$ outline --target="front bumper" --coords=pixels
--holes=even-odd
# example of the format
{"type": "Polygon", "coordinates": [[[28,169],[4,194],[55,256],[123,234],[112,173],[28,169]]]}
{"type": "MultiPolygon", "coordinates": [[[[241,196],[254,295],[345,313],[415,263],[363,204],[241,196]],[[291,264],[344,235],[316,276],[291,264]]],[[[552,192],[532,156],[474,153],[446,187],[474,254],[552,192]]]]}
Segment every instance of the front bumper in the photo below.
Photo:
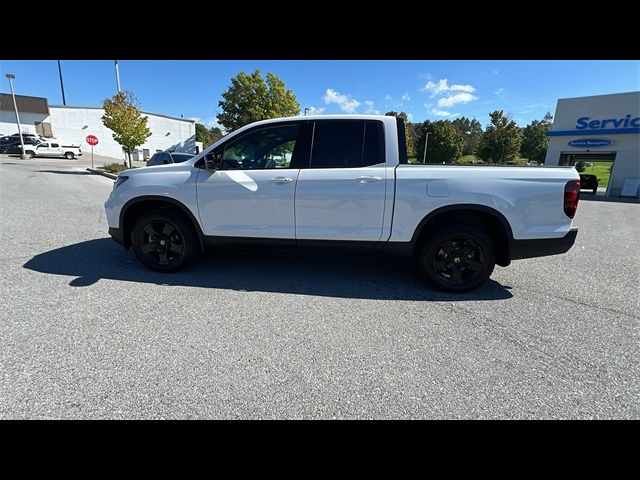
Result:
{"type": "Polygon", "coordinates": [[[126,248],[127,248],[127,246],[124,240],[124,236],[122,230],[118,228],[109,227],[108,232],[112,239],[126,248]]]}
{"type": "Polygon", "coordinates": [[[511,260],[553,255],[565,253],[573,246],[578,232],[578,228],[574,227],[563,237],[559,238],[547,239],[512,240],[510,248],[510,254],[511,260]]]}

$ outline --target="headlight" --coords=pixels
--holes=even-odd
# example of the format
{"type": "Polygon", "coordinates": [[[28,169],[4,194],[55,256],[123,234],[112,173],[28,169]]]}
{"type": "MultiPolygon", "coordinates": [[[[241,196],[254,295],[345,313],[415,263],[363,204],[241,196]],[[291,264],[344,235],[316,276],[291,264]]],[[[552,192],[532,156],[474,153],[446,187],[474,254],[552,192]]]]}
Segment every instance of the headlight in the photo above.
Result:
{"type": "Polygon", "coordinates": [[[128,176],[124,176],[120,175],[115,179],[113,190],[117,189],[120,185],[122,185],[125,181],[129,179],[129,177],[128,176]]]}

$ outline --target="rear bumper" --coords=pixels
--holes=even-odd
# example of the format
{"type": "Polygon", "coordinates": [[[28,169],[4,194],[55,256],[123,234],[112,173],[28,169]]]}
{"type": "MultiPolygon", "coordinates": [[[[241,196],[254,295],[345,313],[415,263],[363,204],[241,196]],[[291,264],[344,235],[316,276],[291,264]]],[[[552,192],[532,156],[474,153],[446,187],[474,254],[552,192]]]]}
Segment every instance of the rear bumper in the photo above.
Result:
{"type": "Polygon", "coordinates": [[[579,228],[572,228],[564,237],[552,239],[512,240],[510,250],[510,256],[512,260],[552,255],[565,253],[574,245],[579,228]]]}
{"type": "Polygon", "coordinates": [[[112,239],[126,248],[126,245],[124,241],[124,238],[122,230],[118,228],[109,227],[108,232],[112,239]]]}

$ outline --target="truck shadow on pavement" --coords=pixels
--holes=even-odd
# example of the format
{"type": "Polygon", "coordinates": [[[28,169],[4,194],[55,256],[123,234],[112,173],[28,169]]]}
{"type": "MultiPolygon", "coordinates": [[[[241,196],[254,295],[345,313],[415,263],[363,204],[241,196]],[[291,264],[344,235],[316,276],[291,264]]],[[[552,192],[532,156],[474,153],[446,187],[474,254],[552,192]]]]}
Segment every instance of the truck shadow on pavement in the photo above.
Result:
{"type": "Polygon", "coordinates": [[[105,279],[173,286],[183,286],[253,292],[257,291],[348,298],[389,300],[440,301],[496,300],[512,298],[509,288],[491,280],[476,290],[465,294],[451,294],[434,289],[419,273],[410,260],[386,257],[326,253],[267,250],[223,250],[205,253],[193,264],[178,273],[160,273],[151,271],[138,262],[131,250],[125,251],[109,238],[101,238],[63,247],[37,255],[22,266],[27,269],[43,273],[78,277],[69,282],[70,286],[81,287],[92,285],[101,279],[105,279]]]}

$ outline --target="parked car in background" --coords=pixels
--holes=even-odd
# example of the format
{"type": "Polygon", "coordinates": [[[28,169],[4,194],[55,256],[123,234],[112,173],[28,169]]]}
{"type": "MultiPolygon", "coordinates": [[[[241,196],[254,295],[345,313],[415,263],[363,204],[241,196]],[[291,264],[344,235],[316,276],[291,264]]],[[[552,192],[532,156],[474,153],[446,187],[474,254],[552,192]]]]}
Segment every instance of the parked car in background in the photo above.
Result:
{"type": "Polygon", "coordinates": [[[36,145],[25,146],[25,154],[31,158],[36,156],[43,157],[64,157],[71,160],[77,156],[82,156],[82,152],[79,145],[66,145],[56,142],[42,142],[36,145]]]}
{"type": "MultiPolygon", "coordinates": [[[[30,133],[22,133],[22,137],[25,144],[34,144],[39,143],[43,141],[47,141],[46,138],[36,134],[30,133]]],[[[18,142],[20,142],[20,134],[16,133],[9,136],[14,139],[18,142]]]]}
{"type": "Polygon", "coordinates": [[[185,162],[186,161],[194,157],[194,154],[183,152],[158,152],[151,157],[147,162],[147,166],[153,166],[185,162]]]}
{"type": "Polygon", "coordinates": [[[586,174],[580,174],[580,190],[592,190],[592,193],[595,194],[597,193],[598,185],[598,179],[596,175],[586,174]]]}
{"type": "Polygon", "coordinates": [[[0,138],[0,153],[9,153],[5,151],[10,146],[14,144],[15,144],[15,140],[13,137],[9,136],[4,136],[0,138]]]}

